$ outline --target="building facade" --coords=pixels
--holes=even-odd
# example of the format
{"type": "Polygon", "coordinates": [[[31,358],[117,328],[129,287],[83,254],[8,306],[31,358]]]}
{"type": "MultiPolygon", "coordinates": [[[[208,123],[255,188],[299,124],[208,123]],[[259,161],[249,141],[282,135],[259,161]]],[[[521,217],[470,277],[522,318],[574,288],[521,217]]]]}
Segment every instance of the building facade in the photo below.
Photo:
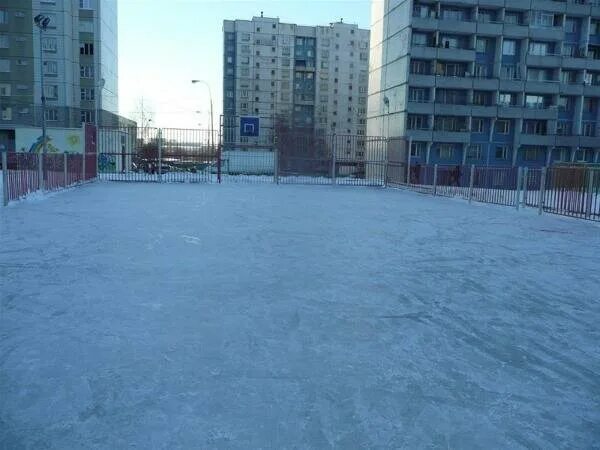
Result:
{"type": "Polygon", "coordinates": [[[541,166],[561,162],[600,162],[600,128],[597,123],[600,110],[600,3],[594,0],[437,0],[387,0],[372,2],[372,21],[368,133],[407,137],[411,148],[411,159],[414,163],[541,166]]]}
{"type": "Polygon", "coordinates": [[[247,20],[224,21],[224,45],[223,120],[232,134],[229,140],[250,145],[267,145],[273,142],[275,129],[282,128],[296,131],[300,130],[316,136],[335,134],[365,135],[366,126],[366,112],[368,88],[369,32],[355,25],[339,22],[324,26],[303,26],[281,22],[275,18],[267,18],[262,16],[247,20]],[[240,132],[239,117],[255,117],[261,121],[258,136],[245,136],[240,132]]]}
{"type": "Polygon", "coordinates": [[[47,105],[45,114],[47,127],[81,127],[82,123],[97,123],[101,125],[116,126],[123,121],[118,115],[117,22],[117,0],[3,0],[0,5],[0,131],[0,140],[8,141],[15,127],[28,126],[42,126],[40,54],[43,59],[44,93],[47,105]],[[51,18],[48,29],[42,33],[42,40],[33,19],[39,13],[51,18]]]}

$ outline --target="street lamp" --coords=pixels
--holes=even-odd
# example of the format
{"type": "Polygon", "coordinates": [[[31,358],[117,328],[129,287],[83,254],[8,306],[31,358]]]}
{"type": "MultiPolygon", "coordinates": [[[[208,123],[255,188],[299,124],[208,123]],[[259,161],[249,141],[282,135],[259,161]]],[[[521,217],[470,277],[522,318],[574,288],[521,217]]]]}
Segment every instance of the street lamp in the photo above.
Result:
{"type": "Polygon", "coordinates": [[[214,125],[213,106],[213,102],[211,90],[210,86],[206,81],[202,80],[192,80],[192,84],[196,84],[199,83],[203,84],[207,87],[209,95],[210,103],[211,126],[210,128],[211,136],[211,146],[214,153],[214,125]]]}
{"type": "Polygon", "coordinates": [[[43,42],[43,32],[46,31],[50,22],[50,18],[42,14],[35,15],[34,22],[39,29],[40,45],[40,70],[41,90],[42,112],[42,128],[43,150],[43,154],[47,153],[47,147],[46,114],[46,99],[44,89],[44,73],[43,50],[42,46],[43,42]]]}

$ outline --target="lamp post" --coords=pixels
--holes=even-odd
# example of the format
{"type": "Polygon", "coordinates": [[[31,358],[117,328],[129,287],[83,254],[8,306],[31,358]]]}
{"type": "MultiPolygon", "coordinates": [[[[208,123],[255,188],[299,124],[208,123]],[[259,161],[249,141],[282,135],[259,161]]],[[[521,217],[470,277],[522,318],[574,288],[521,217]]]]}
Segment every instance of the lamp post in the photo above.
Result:
{"type": "Polygon", "coordinates": [[[39,28],[40,52],[40,70],[41,90],[42,112],[42,124],[43,154],[47,153],[47,147],[46,114],[46,99],[44,89],[44,73],[43,50],[42,46],[43,42],[43,32],[46,31],[51,19],[43,14],[38,14],[34,19],[35,25],[39,28]]]}
{"type": "Polygon", "coordinates": [[[209,95],[210,103],[211,126],[210,127],[211,137],[210,140],[212,149],[214,153],[214,125],[213,106],[213,102],[211,90],[210,86],[206,81],[202,80],[192,80],[192,84],[196,84],[199,83],[203,84],[207,87],[209,95]]]}

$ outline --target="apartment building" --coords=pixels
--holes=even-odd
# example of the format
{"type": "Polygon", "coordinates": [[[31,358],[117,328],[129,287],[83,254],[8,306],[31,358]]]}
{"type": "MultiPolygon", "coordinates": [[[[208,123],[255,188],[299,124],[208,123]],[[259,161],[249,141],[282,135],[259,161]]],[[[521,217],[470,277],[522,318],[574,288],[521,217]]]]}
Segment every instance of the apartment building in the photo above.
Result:
{"type": "Polygon", "coordinates": [[[24,126],[42,126],[40,53],[43,59],[44,94],[47,105],[45,116],[48,127],[80,127],[82,123],[99,123],[103,125],[117,126],[124,120],[118,116],[117,23],[117,0],[3,0],[0,4],[0,141],[10,148],[9,140],[14,140],[14,128],[24,126]],[[48,28],[44,33],[40,44],[40,30],[34,25],[34,17],[40,13],[51,19],[48,28]]]}
{"type": "Polygon", "coordinates": [[[224,46],[223,119],[231,131],[230,141],[250,145],[267,145],[273,142],[274,130],[279,127],[296,131],[301,130],[317,136],[336,134],[364,135],[366,128],[366,112],[368,88],[369,31],[341,21],[325,26],[304,26],[280,22],[278,18],[269,18],[261,16],[248,20],[224,21],[224,46]],[[256,136],[240,134],[240,118],[257,118],[260,125],[256,136]]]}
{"type": "Polygon", "coordinates": [[[596,0],[437,0],[386,0],[372,2],[372,26],[368,123],[367,133],[406,137],[410,142],[412,162],[417,163],[543,166],[559,162],[600,162],[600,134],[598,116],[600,109],[600,3],[596,0]]]}

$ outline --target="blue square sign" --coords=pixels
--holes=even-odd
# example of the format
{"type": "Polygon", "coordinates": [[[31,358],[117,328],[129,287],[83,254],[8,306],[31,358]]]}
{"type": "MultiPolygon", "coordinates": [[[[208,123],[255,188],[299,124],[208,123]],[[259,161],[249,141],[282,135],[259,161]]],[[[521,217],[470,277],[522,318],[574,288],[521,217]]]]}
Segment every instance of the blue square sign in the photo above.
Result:
{"type": "Polygon", "coordinates": [[[240,117],[240,136],[251,137],[259,137],[259,117],[240,117]]]}

